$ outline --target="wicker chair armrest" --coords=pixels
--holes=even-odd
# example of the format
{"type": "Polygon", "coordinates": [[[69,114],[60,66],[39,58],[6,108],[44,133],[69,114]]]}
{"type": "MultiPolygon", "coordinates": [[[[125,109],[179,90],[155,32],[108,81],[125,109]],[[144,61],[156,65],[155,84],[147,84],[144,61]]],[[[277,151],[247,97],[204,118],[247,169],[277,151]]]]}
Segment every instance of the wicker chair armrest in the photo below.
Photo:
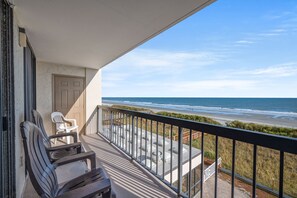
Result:
{"type": "Polygon", "coordinates": [[[59,159],[54,162],[54,165],[57,166],[58,166],[74,162],[82,160],[89,159],[91,164],[91,169],[95,169],[96,167],[96,156],[94,152],[93,151],[89,151],[87,152],[81,153],[74,155],[67,156],[59,159]]]}
{"type": "Polygon", "coordinates": [[[59,151],[59,150],[74,149],[72,148],[78,149],[78,152],[76,153],[81,153],[82,149],[81,148],[82,146],[80,142],[78,142],[76,143],[68,144],[56,146],[46,148],[48,152],[59,151]]]}
{"type": "Polygon", "coordinates": [[[77,133],[75,132],[71,132],[67,133],[61,133],[50,136],[49,135],[49,139],[60,138],[61,137],[72,136],[74,140],[75,144],[78,140],[77,137],[77,133]]]}
{"type": "MultiPolygon", "coordinates": [[[[111,185],[110,181],[109,179],[105,179],[100,181],[99,181],[88,184],[82,187],[77,188],[73,190],[66,192],[61,195],[57,196],[59,198],[64,198],[83,197],[92,197],[98,194],[103,194],[102,198],[103,197],[110,197],[111,185]],[[104,195],[105,194],[107,195],[104,195]]],[[[70,181],[71,182],[78,179],[76,178],[70,181]]],[[[88,179],[88,177],[84,177],[84,179],[88,179]]]]}

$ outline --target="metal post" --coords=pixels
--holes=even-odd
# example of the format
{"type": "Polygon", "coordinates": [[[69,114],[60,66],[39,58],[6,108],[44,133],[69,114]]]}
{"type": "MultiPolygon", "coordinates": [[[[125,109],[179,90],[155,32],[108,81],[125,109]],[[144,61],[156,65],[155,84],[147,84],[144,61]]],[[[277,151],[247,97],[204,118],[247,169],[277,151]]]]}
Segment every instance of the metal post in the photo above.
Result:
{"type": "Polygon", "coordinates": [[[257,160],[257,145],[254,144],[253,153],[253,182],[252,197],[255,198],[256,196],[256,172],[257,168],[256,170],[257,160]]]}
{"type": "Polygon", "coordinates": [[[101,132],[100,131],[99,128],[100,130],[100,121],[99,123],[100,118],[99,111],[100,113],[99,108],[99,106],[97,106],[97,133],[101,132]]]}
{"type": "Polygon", "coordinates": [[[147,138],[148,140],[147,135],[147,131],[148,129],[147,124],[147,120],[146,118],[145,125],[145,166],[148,167],[147,162],[147,138]]]}
{"type": "Polygon", "coordinates": [[[231,197],[234,198],[234,193],[235,177],[235,164],[236,148],[236,142],[237,141],[233,140],[233,144],[231,145],[233,145],[232,150],[232,176],[231,180],[232,178],[231,183],[231,197]]]}
{"type": "Polygon", "coordinates": [[[111,110],[110,113],[110,141],[113,142],[113,114],[111,110]]]}
{"type": "Polygon", "coordinates": [[[189,150],[189,167],[188,182],[188,197],[191,198],[191,190],[192,176],[191,172],[192,174],[192,130],[190,130],[190,135],[189,150]]]}
{"type": "Polygon", "coordinates": [[[143,144],[142,146],[143,137],[143,133],[142,135],[143,130],[142,125],[142,121],[143,121],[141,117],[140,120],[141,121],[140,124],[140,160],[139,158],[140,162],[143,158],[142,155],[143,151],[142,153],[143,144]]]}
{"type": "Polygon", "coordinates": [[[139,134],[139,128],[138,124],[139,126],[138,120],[139,122],[139,117],[136,117],[136,160],[138,160],[138,155],[139,155],[138,151],[139,145],[138,146],[139,134]]]}
{"type": "Polygon", "coordinates": [[[162,178],[164,181],[165,169],[165,134],[166,136],[165,129],[165,123],[163,123],[163,154],[162,152],[163,160],[162,158],[163,163],[162,174],[162,178]]]}
{"type": "Polygon", "coordinates": [[[183,141],[182,143],[183,137],[183,131],[181,127],[178,127],[178,195],[180,196],[182,193],[182,170],[183,148],[183,141]]]}
{"type": "Polygon", "coordinates": [[[216,136],[215,143],[215,198],[217,198],[218,193],[217,191],[218,175],[218,136],[216,136]]]}
{"type": "Polygon", "coordinates": [[[158,127],[159,123],[157,120],[156,125],[157,123],[156,128],[156,136],[157,134],[156,141],[156,173],[158,176],[158,168],[159,162],[158,164],[159,158],[159,149],[158,151],[159,143],[159,136],[158,133],[159,133],[158,129],[159,131],[158,127]]]}
{"type": "Polygon", "coordinates": [[[153,121],[151,119],[151,127],[150,128],[151,132],[150,135],[151,133],[150,138],[150,170],[152,170],[152,138],[153,128],[152,130],[153,123],[152,125],[153,121]]]}
{"type": "Polygon", "coordinates": [[[173,152],[172,154],[173,150],[172,151],[173,147],[173,136],[172,138],[173,134],[173,127],[171,124],[170,131],[170,183],[172,186],[172,175],[173,163],[172,165],[173,161],[173,152]]]}
{"type": "Polygon", "coordinates": [[[131,122],[132,126],[132,154],[131,152],[132,156],[132,160],[133,159],[135,158],[134,154],[135,156],[135,151],[134,147],[135,141],[135,135],[134,134],[135,130],[134,126],[135,128],[134,123],[134,117],[132,114],[132,124],[131,122]]]}
{"type": "Polygon", "coordinates": [[[279,197],[282,198],[283,196],[283,176],[284,170],[283,172],[284,166],[284,152],[282,151],[280,151],[280,164],[279,179],[279,197]]]}
{"type": "Polygon", "coordinates": [[[200,192],[201,196],[199,197],[203,197],[203,191],[204,175],[204,132],[202,132],[201,141],[201,163],[200,178],[201,178],[200,181],[200,192]]]}

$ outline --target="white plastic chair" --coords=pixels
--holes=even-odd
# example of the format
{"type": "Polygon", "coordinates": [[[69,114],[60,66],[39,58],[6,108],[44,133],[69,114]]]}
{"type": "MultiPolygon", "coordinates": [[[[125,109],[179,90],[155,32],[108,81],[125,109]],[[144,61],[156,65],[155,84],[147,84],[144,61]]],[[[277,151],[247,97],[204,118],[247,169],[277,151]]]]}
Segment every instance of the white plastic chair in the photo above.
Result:
{"type": "MultiPolygon", "coordinates": [[[[56,134],[61,132],[64,133],[64,132],[68,133],[72,131],[79,133],[78,132],[78,127],[75,119],[66,119],[62,113],[60,112],[54,112],[52,113],[51,114],[51,118],[53,123],[55,123],[56,129],[56,134]]],[[[71,143],[70,142],[70,137],[67,137],[67,144],[71,143]]]]}

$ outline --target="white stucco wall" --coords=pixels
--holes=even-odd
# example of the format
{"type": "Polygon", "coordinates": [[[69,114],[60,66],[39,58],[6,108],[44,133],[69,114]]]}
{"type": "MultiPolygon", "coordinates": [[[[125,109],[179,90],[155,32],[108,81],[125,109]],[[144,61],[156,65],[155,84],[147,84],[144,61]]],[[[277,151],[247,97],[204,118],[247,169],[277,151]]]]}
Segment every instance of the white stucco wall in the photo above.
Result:
{"type": "MultiPolygon", "coordinates": [[[[101,71],[82,67],[71,66],[44,62],[38,61],[36,68],[36,89],[37,105],[37,109],[43,117],[44,121],[45,128],[48,133],[53,133],[54,129],[50,118],[53,108],[52,103],[53,105],[52,97],[53,99],[52,91],[53,93],[53,76],[54,74],[74,76],[85,77],[86,81],[86,88],[85,92],[86,98],[86,106],[85,104],[86,110],[85,114],[86,116],[86,123],[90,118],[97,104],[101,104],[101,71]]],[[[86,127],[86,132],[89,133],[89,127],[86,127]]]]}
{"type": "Polygon", "coordinates": [[[25,181],[25,163],[24,159],[25,157],[23,147],[22,139],[20,129],[20,124],[24,119],[24,67],[23,52],[23,48],[18,45],[18,23],[16,15],[14,18],[14,76],[14,80],[15,108],[15,155],[16,177],[16,198],[21,197],[25,181]]]}
{"type": "Polygon", "coordinates": [[[101,82],[101,70],[87,69],[86,70],[86,120],[87,122],[86,127],[86,131],[88,134],[92,134],[97,132],[97,115],[95,116],[91,116],[95,113],[97,105],[101,105],[102,104],[102,100],[101,87],[102,89],[101,82]]]}

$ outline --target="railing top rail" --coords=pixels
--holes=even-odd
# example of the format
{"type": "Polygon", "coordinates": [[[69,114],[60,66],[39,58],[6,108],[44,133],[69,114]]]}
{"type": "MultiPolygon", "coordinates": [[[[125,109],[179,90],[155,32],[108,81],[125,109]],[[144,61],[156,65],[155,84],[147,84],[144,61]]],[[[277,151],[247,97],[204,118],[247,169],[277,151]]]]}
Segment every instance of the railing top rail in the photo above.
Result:
{"type": "Polygon", "coordinates": [[[122,109],[110,107],[106,106],[98,105],[98,108],[119,112],[142,118],[160,122],[171,125],[203,132],[221,137],[232,139],[243,142],[256,145],[265,147],[293,154],[297,154],[297,138],[294,138],[269,134],[241,129],[238,129],[229,127],[221,126],[210,124],[175,118],[153,114],[151,114],[122,109]]]}

